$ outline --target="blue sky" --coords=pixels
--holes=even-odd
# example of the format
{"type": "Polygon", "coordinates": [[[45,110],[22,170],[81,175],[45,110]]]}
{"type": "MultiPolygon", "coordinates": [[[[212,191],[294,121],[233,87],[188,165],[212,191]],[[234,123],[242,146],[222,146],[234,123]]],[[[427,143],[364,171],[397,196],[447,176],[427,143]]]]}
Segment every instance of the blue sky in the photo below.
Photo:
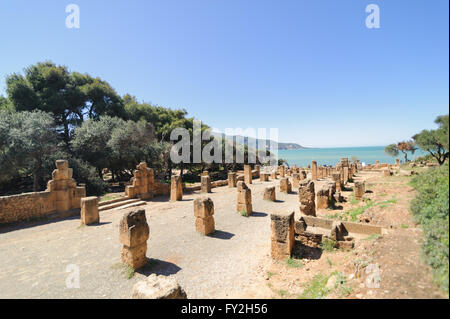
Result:
{"type": "Polygon", "coordinates": [[[279,128],[279,137],[281,142],[295,142],[312,147],[383,145],[409,138],[423,128],[432,128],[435,117],[448,112],[449,100],[449,14],[448,1],[311,0],[307,1],[218,0],[162,1],[129,0],[125,1],[53,1],[1,0],[0,6],[0,94],[5,95],[5,76],[39,61],[48,60],[68,66],[70,70],[88,73],[106,79],[120,94],[131,93],[139,99],[174,108],[184,108],[193,116],[216,128],[223,129],[229,127],[279,128]],[[380,6],[381,29],[367,29],[365,7],[372,2],[380,6]],[[81,13],[80,29],[67,29],[65,7],[71,3],[79,5],[81,13]]]}

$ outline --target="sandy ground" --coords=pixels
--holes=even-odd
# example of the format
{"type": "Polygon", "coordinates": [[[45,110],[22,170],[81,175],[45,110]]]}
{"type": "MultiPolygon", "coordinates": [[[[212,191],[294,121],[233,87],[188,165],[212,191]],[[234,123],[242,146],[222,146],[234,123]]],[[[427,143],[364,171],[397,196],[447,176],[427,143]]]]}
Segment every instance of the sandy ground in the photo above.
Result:
{"type": "MultiPolygon", "coordinates": [[[[120,262],[121,245],[118,239],[118,227],[121,216],[126,210],[102,212],[100,224],[81,228],[79,218],[70,218],[54,222],[36,222],[0,228],[0,298],[128,298],[135,283],[152,273],[174,275],[185,290],[189,298],[301,298],[313,278],[319,274],[327,276],[338,271],[347,278],[344,289],[330,289],[324,297],[331,298],[418,298],[445,297],[432,283],[429,270],[420,259],[421,230],[412,223],[407,206],[410,198],[414,195],[407,183],[407,177],[378,177],[379,173],[363,173],[356,178],[365,179],[370,192],[366,195],[377,201],[396,196],[397,202],[382,208],[378,206],[371,210],[372,223],[381,224],[389,230],[388,234],[380,238],[357,241],[355,249],[351,251],[331,251],[313,250],[295,257],[296,267],[283,262],[275,262],[270,259],[270,213],[276,211],[295,211],[298,219],[298,196],[296,192],[288,195],[280,193],[277,186],[277,202],[263,201],[263,191],[266,186],[278,185],[279,181],[262,182],[255,180],[251,186],[254,214],[246,218],[236,212],[236,189],[226,187],[214,188],[212,193],[207,195],[214,200],[216,231],[212,236],[202,236],[195,231],[193,211],[193,200],[201,195],[197,193],[184,195],[183,201],[172,203],[166,198],[155,198],[144,206],[150,228],[150,238],[148,242],[148,265],[130,277],[127,269],[120,262]],[[381,288],[369,289],[364,283],[367,276],[363,270],[367,264],[378,264],[381,275],[381,288]],[[80,274],[80,288],[68,288],[66,282],[73,274],[71,265],[76,265],[80,274]]],[[[363,204],[348,201],[336,210],[319,210],[318,215],[342,213],[348,209],[363,204]]],[[[351,190],[344,195],[350,198],[351,190]]]]}

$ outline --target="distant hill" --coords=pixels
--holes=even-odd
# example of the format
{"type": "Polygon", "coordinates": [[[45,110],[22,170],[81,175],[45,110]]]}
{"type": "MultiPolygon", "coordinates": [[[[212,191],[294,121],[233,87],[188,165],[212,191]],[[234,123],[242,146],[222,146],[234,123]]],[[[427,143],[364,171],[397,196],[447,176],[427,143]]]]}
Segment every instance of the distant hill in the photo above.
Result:
{"type": "MultiPolygon", "coordinates": [[[[268,149],[270,145],[270,140],[257,139],[249,137],[244,137],[244,144],[254,143],[256,140],[256,146],[258,149],[258,145],[262,145],[260,144],[267,146],[264,148],[268,149]]],[[[302,149],[306,149],[306,147],[304,147],[298,144],[294,143],[283,143],[279,142],[278,145],[278,150],[291,150],[302,149]]],[[[233,136],[226,135],[222,133],[213,132],[212,135],[216,137],[220,137],[225,139],[226,140],[232,140],[236,138],[236,137],[241,138],[243,137],[239,135],[233,136]]]]}

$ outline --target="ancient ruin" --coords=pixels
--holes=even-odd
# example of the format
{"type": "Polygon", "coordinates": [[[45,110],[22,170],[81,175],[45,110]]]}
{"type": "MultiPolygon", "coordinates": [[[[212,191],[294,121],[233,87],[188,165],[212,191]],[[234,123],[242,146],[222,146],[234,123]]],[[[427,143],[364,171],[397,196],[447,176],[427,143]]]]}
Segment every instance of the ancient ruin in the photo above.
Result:
{"type": "Polygon", "coordinates": [[[357,181],[355,182],[354,191],[354,195],[355,199],[362,199],[362,198],[365,193],[365,183],[362,181],[357,181]]]}
{"type": "Polygon", "coordinates": [[[214,216],[214,204],[210,197],[202,197],[194,200],[194,215],[196,218],[195,223],[196,231],[206,236],[214,232],[215,230],[215,224],[213,214],[214,216]]]}
{"type": "Polygon", "coordinates": [[[154,185],[154,174],[153,169],[147,167],[147,163],[141,162],[133,172],[134,177],[131,179],[132,185],[130,185],[125,188],[125,194],[130,198],[139,198],[144,200],[153,198],[153,193],[152,193],[154,185]]]}
{"type": "Polygon", "coordinates": [[[147,261],[146,253],[147,251],[147,241],[149,237],[149,227],[146,220],[145,209],[135,210],[124,214],[120,222],[119,229],[120,236],[119,237],[120,241],[123,245],[122,249],[121,258],[124,263],[130,266],[134,269],[139,269],[146,265],[147,261]]]}
{"type": "Polygon", "coordinates": [[[314,182],[310,180],[304,180],[300,182],[298,194],[299,195],[300,209],[300,213],[303,215],[307,215],[314,216],[316,215],[315,200],[315,191],[314,182]]]}
{"type": "Polygon", "coordinates": [[[242,215],[248,216],[252,214],[253,211],[252,206],[252,202],[251,191],[244,182],[240,181],[239,181],[237,185],[237,192],[238,190],[237,199],[237,211],[242,215]]]}
{"type": "Polygon", "coordinates": [[[294,244],[295,235],[294,224],[294,211],[289,213],[273,213],[270,215],[271,221],[271,254],[272,258],[280,260],[285,260],[291,256],[292,249],[294,244]]]}
{"type": "Polygon", "coordinates": [[[235,188],[237,183],[237,176],[235,172],[229,172],[228,175],[228,186],[231,188],[235,188]]]}
{"type": "Polygon", "coordinates": [[[288,194],[292,192],[292,187],[290,182],[288,178],[284,177],[285,178],[281,178],[280,183],[280,192],[282,192],[288,194]]]}
{"type": "Polygon", "coordinates": [[[209,175],[205,175],[201,176],[201,193],[211,193],[211,180],[209,175]]]}
{"type": "Polygon", "coordinates": [[[86,197],[81,199],[81,211],[80,216],[82,226],[83,225],[88,225],[92,224],[99,223],[99,219],[98,202],[99,202],[98,197],[92,196],[94,197],[86,197]]]}
{"type": "Polygon", "coordinates": [[[252,174],[251,166],[249,165],[244,165],[244,182],[247,184],[252,184],[253,175],[252,174]]]}
{"type": "Polygon", "coordinates": [[[276,195],[275,186],[270,186],[272,187],[266,187],[264,191],[264,200],[273,201],[277,200],[276,199],[276,195]]]}
{"type": "Polygon", "coordinates": [[[173,201],[181,201],[183,196],[183,186],[181,176],[177,175],[173,175],[171,178],[171,187],[170,200],[173,201]]]}

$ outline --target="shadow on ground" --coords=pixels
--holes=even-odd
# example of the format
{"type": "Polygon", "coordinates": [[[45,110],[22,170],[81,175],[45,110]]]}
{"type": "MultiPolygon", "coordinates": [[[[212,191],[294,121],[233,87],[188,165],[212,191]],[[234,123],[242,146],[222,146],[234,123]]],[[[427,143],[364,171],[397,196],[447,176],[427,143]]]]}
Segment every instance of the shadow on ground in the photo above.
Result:
{"type": "Polygon", "coordinates": [[[144,275],[148,277],[152,274],[168,276],[175,274],[181,270],[182,269],[175,264],[161,260],[152,258],[148,258],[146,266],[138,270],[135,271],[138,273],[144,275]]]}
{"type": "Polygon", "coordinates": [[[298,240],[295,240],[293,249],[292,250],[292,257],[296,259],[310,259],[317,260],[321,258],[322,254],[322,249],[317,247],[308,246],[304,244],[298,240]]]}

